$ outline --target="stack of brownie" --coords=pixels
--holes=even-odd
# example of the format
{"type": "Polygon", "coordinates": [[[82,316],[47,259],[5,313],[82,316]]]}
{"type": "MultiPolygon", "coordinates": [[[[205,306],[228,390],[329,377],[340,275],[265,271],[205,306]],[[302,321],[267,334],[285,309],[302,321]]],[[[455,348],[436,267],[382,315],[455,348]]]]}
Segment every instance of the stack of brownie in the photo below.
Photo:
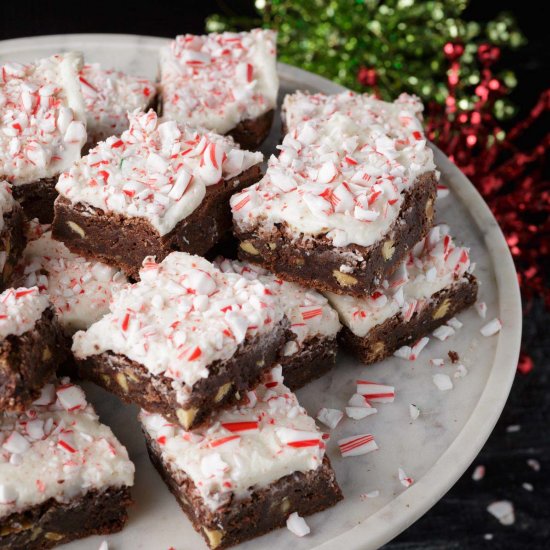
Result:
{"type": "Polygon", "coordinates": [[[405,346],[414,358],[416,342],[477,299],[477,283],[471,272],[468,250],[454,245],[447,226],[433,226],[438,174],[419,119],[423,107],[416,98],[404,94],[391,104],[369,96],[346,92],[331,96],[298,92],[286,97],[283,105],[284,137],[278,158],[272,157],[265,175],[261,181],[231,198],[235,234],[240,240],[239,254],[242,259],[265,267],[284,279],[323,291],[337,311],[344,326],[341,338],[343,345],[365,363],[381,360],[405,346]]]}
{"type": "Polygon", "coordinates": [[[414,359],[428,334],[476,299],[477,285],[467,249],[454,244],[447,225],[433,225],[438,175],[422,129],[418,99],[405,95],[390,103],[348,92],[331,96],[298,92],[284,98],[284,136],[278,157],[271,157],[263,178],[258,147],[270,131],[278,92],[274,32],[256,29],[250,32],[179,36],[161,51],[159,89],[153,82],[83,63],[79,55],[68,53],[27,65],[7,64],[1,72],[0,173],[0,195],[0,354],[0,545],[4,548],[48,548],[89,534],[115,532],[124,526],[134,470],[125,450],[107,427],[100,424],[83,391],[58,373],[61,365],[142,409],[139,416],[151,460],[193,525],[212,549],[225,548],[284,526],[290,516],[312,514],[335,504],[343,497],[326,453],[325,438],[292,392],[324,374],[334,365],[339,342],[366,364],[395,353],[414,359]],[[208,259],[233,235],[238,241],[239,261],[227,249],[211,263],[208,259]]]}

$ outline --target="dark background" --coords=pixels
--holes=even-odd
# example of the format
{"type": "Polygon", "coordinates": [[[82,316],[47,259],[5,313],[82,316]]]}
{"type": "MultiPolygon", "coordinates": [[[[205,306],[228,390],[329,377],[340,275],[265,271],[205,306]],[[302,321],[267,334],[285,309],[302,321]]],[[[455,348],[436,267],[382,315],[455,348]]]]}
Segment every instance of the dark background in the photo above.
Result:
{"type": "MultiPolygon", "coordinates": [[[[518,374],[506,408],[491,437],[470,469],[439,503],[420,520],[386,546],[387,550],[441,550],[489,548],[496,550],[537,549],[550,548],[550,360],[550,316],[539,301],[525,305],[524,348],[534,360],[534,370],[526,375],[518,374]],[[503,526],[485,510],[489,503],[501,499],[513,501],[517,521],[511,526],[503,526]],[[471,479],[473,468],[480,463],[486,467],[486,476],[477,483],[471,479]],[[536,472],[526,464],[533,457],[541,464],[541,472],[536,472]],[[506,430],[509,425],[520,425],[520,431],[510,433],[506,430]],[[522,487],[523,482],[532,484],[533,491],[529,492],[522,487]]],[[[254,15],[253,2],[249,0],[218,2],[212,0],[136,3],[113,2],[106,4],[96,2],[63,4],[59,2],[21,2],[0,0],[0,39],[5,39],[44,34],[98,32],[139,34],[170,37],[186,32],[199,33],[204,31],[204,17],[227,8],[242,15],[254,15]]],[[[520,115],[528,112],[542,90],[549,86],[550,58],[548,18],[544,14],[544,1],[501,0],[497,2],[472,0],[465,16],[478,21],[488,21],[501,11],[512,11],[529,43],[519,51],[505,53],[505,64],[516,72],[519,84],[511,97],[520,108],[520,115]]]]}

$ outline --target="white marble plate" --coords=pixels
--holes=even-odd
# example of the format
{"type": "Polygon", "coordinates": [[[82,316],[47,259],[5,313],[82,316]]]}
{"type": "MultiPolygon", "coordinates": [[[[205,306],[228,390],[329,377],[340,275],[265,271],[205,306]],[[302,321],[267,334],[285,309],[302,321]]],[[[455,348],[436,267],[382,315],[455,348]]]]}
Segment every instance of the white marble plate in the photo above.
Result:
{"type": "MultiPolygon", "coordinates": [[[[312,534],[299,540],[284,529],[241,546],[247,549],[292,547],[297,550],[343,548],[347,550],[376,548],[390,540],[426,512],[457,480],[471,463],[487,439],[503,408],[513,380],[519,351],[521,331],[521,308],[515,269],[503,236],[488,208],[470,182],[438,149],[434,148],[437,165],[452,193],[437,204],[437,218],[452,225],[457,240],[468,244],[477,267],[476,274],[481,282],[480,299],[488,304],[487,321],[481,320],[473,309],[458,315],[464,325],[457,335],[443,343],[433,338],[415,363],[392,358],[367,369],[342,353],[333,372],[298,392],[301,402],[313,416],[323,406],[343,409],[355,386],[353,381],[361,376],[395,386],[397,395],[394,404],[378,405],[379,413],[361,421],[343,420],[328,443],[328,451],[346,499],[333,509],[308,518],[312,534]],[[443,393],[432,383],[432,376],[437,370],[452,375],[455,369],[448,364],[439,370],[429,364],[429,358],[446,356],[450,349],[457,351],[468,372],[466,377],[454,380],[454,390],[443,393]],[[381,449],[366,456],[344,459],[340,457],[336,443],[339,438],[360,433],[373,433],[381,449]],[[495,316],[502,320],[503,328],[498,335],[488,338],[479,335],[480,327],[495,316]],[[399,466],[416,481],[408,490],[398,480],[399,466]],[[421,416],[414,422],[409,417],[409,403],[415,403],[421,410],[421,416]],[[381,493],[377,498],[363,498],[364,494],[377,490],[381,493]]],[[[124,405],[98,388],[87,385],[87,390],[102,418],[128,448],[137,470],[133,505],[127,527],[121,533],[108,537],[110,548],[117,550],[196,549],[205,547],[148,461],[133,407],[124,405]]],[[[150,77],[157,74],[157,52],[165,39],[124,35],[67,35],[0,41],[0,61],[27,61],[68,49],[83,50],[87,60],[150,77]]],[[[340,91],[340,87],[322,78],[281,64],[279,70],[283,94],[298,88],[329,92],[340,91]]],[[[97,550],[102,538],[94,537],[64,547],[68,549],[97,550]]],[[[278,121],[264,152],[271,153],[279,135],[278,121]]]]}

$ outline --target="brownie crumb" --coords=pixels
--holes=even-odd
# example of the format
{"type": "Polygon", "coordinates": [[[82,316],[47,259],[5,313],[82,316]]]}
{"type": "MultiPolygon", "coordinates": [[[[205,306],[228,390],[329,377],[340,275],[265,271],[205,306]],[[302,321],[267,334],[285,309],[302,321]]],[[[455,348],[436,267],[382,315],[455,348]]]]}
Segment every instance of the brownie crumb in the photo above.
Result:
{"type": "Polygon", "coordinates": [[[449,349],[448,355],[451,360],[452,363],[454,364],[459,362],[459,355],[456,351],[450,350],[449,349]]]}

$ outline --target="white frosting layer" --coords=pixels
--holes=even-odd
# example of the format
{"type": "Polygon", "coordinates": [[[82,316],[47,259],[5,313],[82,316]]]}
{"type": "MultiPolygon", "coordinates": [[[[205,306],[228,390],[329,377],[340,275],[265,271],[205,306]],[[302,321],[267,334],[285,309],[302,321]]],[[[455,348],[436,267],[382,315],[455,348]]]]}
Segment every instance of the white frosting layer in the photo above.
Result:
{"type": "Polygon", "coordinates": [[[206,192],[206,187],[236,176],[264,159],[262,154],[240,150],[230,138],[184,126],[179,126],[173,121],[160,122],[152,110],[147,113],[136,111],[129,115],[130,127],[119,137],[111,137],[90,150],[89,154],[73,164],[69,171],[61,175],[56,186],[57,191],[73,203],[83,203],[107,211],[115,212],[132,217],[144,217],[162,235],[169,233],[179,222],[187,217],[201,204],[206,192]]]}
{"type": "Polygon", "coordinates": [[[42,503],[52,498],[61,503],[66,503],[93,490],[105,490],[110,487],[133,486],[134,466],[130,461],[126,450],[117,440],[109,428],[99,422],[92,405],[87,403],[83,390],[64,379],[55,386],[49,383],[42,390],[42,395],[29,409],[21,413],[3,413],[0,417],[0,518],[42,503]]]}
{"type": "Polygon", "coordinates": [[[222,133],[230,131],[241,121],[258,117],[276,106],[278,79],[276,68],[276,32],[268,30],[255,29],[249,32],[212,34],[202,36],[188,35],[179,36],[167,47],[161,50],[160,63],[161,73],[160,82],[163,104],[163,115],[169,118],[222,133]]]}
{"type": "Polygon", "coordinates": [[[284,281],[261,267],[256,265],[222,258],[218,258],[214,263],[225,273],[238,273],[250,280],[259,280],[270,289],[273,294],[280,302],[291,325],[291,329],[295,336],[295,340],[288,342],[284,351],[286,356],[299,352],[304,342],[317,337],[335,337],[341,327],[337,313],[330,305],[325,297],[320,293],[316,291],[291,282],[284,281]]]}
{"type": "MultiPolygon", "coordinates": [[[[4,215],[12,211],[14,203],[11,186],[7,181],[0,180],[0,233],[3,229],[5,224],[4,221],[4,215]]],[[[0,267],[0,272],[3,268],[3,261],[0,267]]]]}
{"type": "Polygon", "coordinates": [[[79,78],[86,108],[88,136],[96,141],[102,140],[114,135],[119,135],[129,127],[127,112],[145,108],[151,103],[156,94],[156,88],[154,83],[148,79],[132,76],[120,71],[109,69],[102,69],[100,65],[96,63],[84,65],[79,74],[79,78]]]}
{"type": "Polygon", "coordinates": [[[163,462],[170,464],[173,469],[182,471],[191,479],[204,502],[210,509],[215,510],[225,503],[233,494],[236,499],[247,497],[253,490],[263,488],[283,477],[294,472],[306,472],[317,469],[321,464],[326,450],[321,434],[314,421],[299,404],[296,397],[282,384],[281,367],[275,367],[268,382],[248,394],[248,404],[221,412],[216,418],[215,423],[193,432],[186,432],[179,426],[170,423],[160,415],[141,411],[140,419],[147,433],[160,447],[163,462]]]}
{"type": "Polygon", "coordinates": [[[73,350],[78,359],[108,351],[123,355],[143,365],[153,375],[161,375],[173,379],[172,387],[178,392],[178,401],[184,403],[194,383],[209,376],[209,366],[213,361],[230,359],[245,338],[268,333],[280,322],[284,314],[278,303],[265,286],[258,281],[249,281],[237,274],[221,272],[204,258],[174,251],[158,265],[152,258],[146,258],[140,273],[140,282],[126,287],[113,295],[109,314],[89,328],[87,332],[79,332],[74,336],[73,350]]]}
{"type": "Polygon", "coordinates": [[[231,202],[234,219],[242,230],[260,229],[264,232],[271,232],[276,224],[284,224],[296,236],[326,236],[336,247],[352,244],[371,246],[387,233],[399,214],[406,192],[414,183],[417,176],[435,169],[432,151],[428,148],[417,113],[420,106],[408,97],[402,97],[392,104],[375,100],[369,97],[346,92],[337,96],[303,96],[307,98],[322,98],[331,109],[293,127],[283,140],[279,157],[270,159],[266,175],[260,182],[233,196],[231,202]]]}
{"type": "Polygon", "coordinates": [[[42,59],[33,64],[7,63],[0,68],[0,178],[5,178],[15,185],[25,184],[44,178],[56,176],[80,157],[80,151],[86,140],[85,109],[78,79],[78,72],[82,63],[82,55],[73,52],[42,59]]]}
{"type": "Polygon", "coordinates": [[[0,340],[4,340],[9,335],[19,336],[32,329],[41,317],[44,310],[48,307],[49,303],[48,296],[40,294],[38,287],[30,288],[11,288],[6,290],[0,294],[0,340]]]}
{"type": "Polygon", "coordinates": [[[389,281],[385,281],[370,297],[362,299],[326,292],[326,296],[339,313],[341,322],[359,337],[363,337],[374,327],[382,323],[394,315],[399,314],[403,322],[408,322],[415,313],[419,313],[429,303],[432,296],[441,290],[463,279],[465,274],[470,271],[469,249],[455,245],[449,233],[449,226],[439,225],[432,228],[427,237],[416,245],[409,254],[407,259],[389,281]]]}
{"type": "Polygon", "coordinates": [[[23,256],[25,286],[38,286],[41,292],[47,293],[54,308],[58,319],[65,332],[70,335],[79,330],[84,330],[108,313],[112,293],[121,289],[128,282],[123,273],[101,262],[90,261],[69,251],[64,244],[51,238],[51,232],[47,231],[42,236],[28,243],[23,256]]]}

